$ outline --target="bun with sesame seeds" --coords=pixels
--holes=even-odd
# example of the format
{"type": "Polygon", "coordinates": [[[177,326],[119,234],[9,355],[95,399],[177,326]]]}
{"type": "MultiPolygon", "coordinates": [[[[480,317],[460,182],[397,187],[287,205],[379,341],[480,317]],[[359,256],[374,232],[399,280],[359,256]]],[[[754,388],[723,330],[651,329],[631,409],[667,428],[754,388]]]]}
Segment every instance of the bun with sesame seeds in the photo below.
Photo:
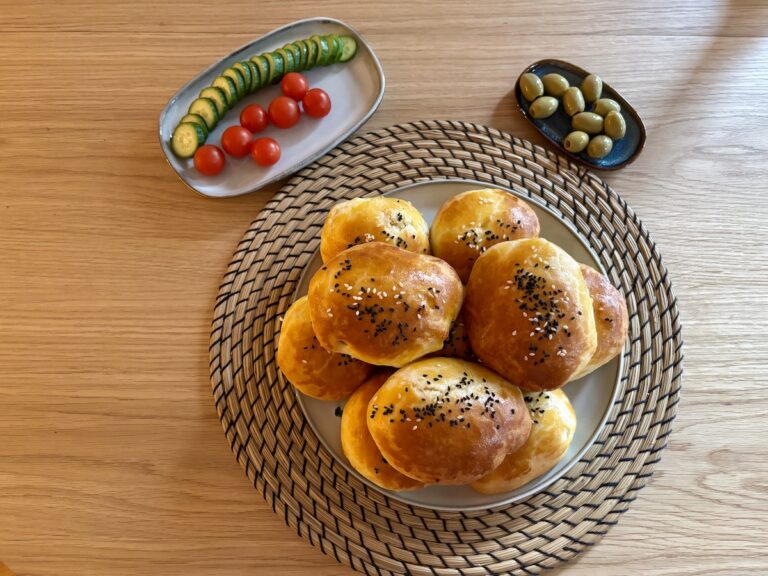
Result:
{"type": "Polygon", "coordinates": [[[370,364],[399,367],[441,348],[462,305],[463,287],[455,271],[445,262],[437,258],[412,252],[378,241],[354,246],[330,259],[310,280],[308,295],[310,316],[317,339],[326,350],[346,354],[370,364]]]}
{"type": "Polygon", "coordinates": [[[570,379],[574,380],[580,378],[590,373],[608,362],[621,352],[628,335],[628,313],[625,299],[621,292],[611,284],[608,278],[593,268],[581,263],[580,267],[592,299],[594,317],[597,334],[597,349],[587,364],[570,379]]]}
{"type": "Polygon", "coordinates": [[[388,243],[411,252],[429,254],[430,250],[429,235],[429,227],[420,212],[409,201],[383,196],[367,198],[357,198],[339,203],[331,208],[322,228],[320,249],[323,262],[326,262],[341,252],[355,245],[376,241],[388,243]]]}
{"type": "Polygon", "coordinates": [[[430,235],[432,253],[448,262],[457,272],[464,283],[468,281],[473,266],[478,257],[490,247],[504,241],[539,236],[539,222],[536,214],[528,204],[511,193],[496,189],[481,189],[468,191],[455,196],[444,203],[433,220],[430,235]]]}
{"type": "Polygon", "coordinates": [[[531,427],[531,420],[520,390],[495,373],[475,363],[449,358],[429,358],[414,362],[392,374],[368,403],[368,430],[386,461],[398,471],[425,484],[458,485],[470,483],[486,475],[499,466],[507,454],[520,448],[527,440],[531,427]]]}
{"type": "Polygon", "coordinates": [[[591,297],[578,263],[563,250],[547,240],[536,238],[499,243],[478,257],[469,279],[465,304],[465,319],[472,349],[482,362],[525,390],[538,391],[559,388],[583,370],[590,361],[597,347],[597,337],[591,297]]]}
{"type": "Polygon", "coordinates": [[[379,450],[368,429],[367,421],[369,417],[368,403],[394,371],[390,370],[380,370],[374,374],[354,392],[345,405],[341,416],[341,445],[343,451],[353,468],[370,481],[385,489],[402,491],[421,488],[424,484],[403,474],[391,466],[379,450]]]}
{"type": "Polygon", "coordinates": [[[277,364],[289,382],[306,395],[323,400],[338,400],[349,396],[373,371],[374,367],[343,354],[329,352],[323,349],[315,336],[310,320],[308,300],[306,296],[294,302],[284,315],[279,336],[277,352],[277,364]]]}
{"type": "Polygon", "coordinates": [[[570,402],[563,390],[553,390],[548,392],[528,393],[525,397],[525,402],[533,421],[529,437],[522,447],[506,456],[500,466],[487,475],[472,483],[472,487],[479,492],[486,494],[495,494],[514,490],[549,471],[564,457],[573,438],[576,427],[576,415],[570,402]]]}

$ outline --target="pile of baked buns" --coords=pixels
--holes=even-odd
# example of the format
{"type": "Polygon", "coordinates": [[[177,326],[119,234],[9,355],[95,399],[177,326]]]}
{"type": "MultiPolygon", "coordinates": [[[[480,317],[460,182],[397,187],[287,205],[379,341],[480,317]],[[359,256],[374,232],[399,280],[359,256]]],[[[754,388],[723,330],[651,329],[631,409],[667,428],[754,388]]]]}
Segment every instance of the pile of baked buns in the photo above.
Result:
{"type": "Polygon", "coordinates": [[[376,485],[392,490],[413,490],[429,485],[470,485],[482,494],[512,491],[551,469],[565,455],[576,429],[576,416],[562,386],[595,370],[620,352],[627,336],[628,322],[625,299],[600,272],[577,262],[561,248],[539,236],[539,221],[530,206],[509,192],[483,188],[455,195],[441,207],[430,228],[420,213],[406,200],[380,196],[342,202],[331,209],[322,229],[320,250],[324,265],[311,278],[308,295],[295,301],[282,320],[276,360],[285,377],[306,396],[328,400],[348,399],[342,412],[341,437],[343,451],[353,468],[376,485]]]}

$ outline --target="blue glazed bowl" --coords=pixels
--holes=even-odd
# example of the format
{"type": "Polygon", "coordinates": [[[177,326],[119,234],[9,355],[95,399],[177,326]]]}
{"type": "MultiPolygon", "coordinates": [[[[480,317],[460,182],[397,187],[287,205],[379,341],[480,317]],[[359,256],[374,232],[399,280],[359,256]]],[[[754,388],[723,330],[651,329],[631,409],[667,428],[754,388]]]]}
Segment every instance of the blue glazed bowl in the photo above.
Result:
{"type": "MultiPolygon", "coordinates": [[[[602,98],[611,98],[620,104],[622,114],[626,123],[626,134],[622,139],[614,141],[613,149],[608,155],[600,159],[589,158],[585,151],[575,154],[566,150],[563,145],[566,135],[572,131],[571,118],[565,112],[561,103],[556,112],[547,119],[534,119],[529,113],[530,103],[523,97],[518,79],[515,86],[515,93],[519,107],[524,116],[548,139],[559,148],[560,152],[591,167],[604,170],[613,170],[621,168],[635,160],[643,148],[646,140],[646,130],[642,121],[636,111],[618,92],[603,81],[602,98]]],[[[521,75],[531,72],[541,77],[549,73],[558,73],[565,77],[571,86],[579,86],[589,72],[565,61],[553,59],[545,59],[532,64],[522,71],[521,75]]],[[[592,105],[588,103],[585,111],[591,111],[592,105]]]]}

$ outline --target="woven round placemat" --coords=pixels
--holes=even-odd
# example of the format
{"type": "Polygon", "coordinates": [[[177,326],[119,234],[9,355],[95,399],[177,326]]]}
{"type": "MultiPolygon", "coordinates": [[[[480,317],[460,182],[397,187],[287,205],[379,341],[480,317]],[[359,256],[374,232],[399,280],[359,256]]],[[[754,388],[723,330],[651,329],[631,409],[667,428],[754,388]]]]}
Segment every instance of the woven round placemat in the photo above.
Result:
{"type": "Polygon", "coordinates": [[[625,202],[601,179],[561,157],[496,129],[455,121],[420,121],[377,130],[346,142],[294,176],[266,206],[239,242],[220,289],[215,306],[210,346],[210,372],[215,403],[229,443],[253,485],[291,528],[325,553],[366,574],[460,575],[533,574],[566,561],[597,541],[614,524],[644,486],[665,447],[679,397],[682,369],[682,342],[678,312],[666,269],[646,229],[625,202]],[[339,200],[383,193],[418,180],[470,179],[514,189],[554,211],[580,234],[600,259],[613,282],[626,294],[630,317],[630,332],[618,398],[597,441],[564,477],[526,501],[485,511],[443,512],[404,504],[368,487],[339,464],[316,437],[299,406],[292,388],[279,373],[275,360],[275,336],[304,269],[319,246],[319,233],[328,209],[339,200]]]}

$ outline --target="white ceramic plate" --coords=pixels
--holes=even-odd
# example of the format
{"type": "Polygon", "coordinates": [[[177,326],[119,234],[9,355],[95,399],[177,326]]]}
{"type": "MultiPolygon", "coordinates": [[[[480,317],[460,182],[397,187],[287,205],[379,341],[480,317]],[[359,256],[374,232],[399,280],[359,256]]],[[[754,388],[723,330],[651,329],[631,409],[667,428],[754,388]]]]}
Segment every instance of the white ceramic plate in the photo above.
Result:
{"type": "MultiPolygon", "coordinates": [[[[159,136],[162,148],[168,162],[183,182],[196,191],[210,197],[230,197],[252,192],[268,184],[281,179],[302,168],[327,152],[346,139],[366,122],[379,106],[385,89],[385,80],[381,64],[369,44],[353,29],[341,21],[329,18],[314,18],[295,22],[274,31],[240,48],[198,75],[171,98],[161,114],[159,122],[159,136]],[[323,119],[313,119],[303,114],[297,125],[289,129],[281,130],[271,125],[257,136],[273,137],[280,144],[282,153],[280,160],[273,166],[266,168],[257,166],[250,157],[237,159],[227,155],[225,168],[215,177],[203,176],[195,170],[192,159],[178,159],[170,149],[170,138],[178,122],[186,113],[191,102],[225,69],[233,64],[263,52],[275,50],[294,40],[333,33],[354,36],[358,43],[358,52],[350,62],[318,67],[303,72],[311,87],[320,87],[328,93],[332,102],[331,112],[323,119]]],[[[238,124],[240,112],[249,104],[259,104],[266,110],[270,102],[281,93],[279,85],[264,88],[245,98],[229,111],[210,134],[206,142],[220,146],[221,136],[226,127],[238,124]]]]}
{"type": "MultiPolygon", "coordinates": [[[[297,396],[310,424],[327,449],[352,473],[376,490],[385,492],[391,497],[407,503],[442,510],[465,511],[494,507],[523,499],[543,489],[566,473],[581,457],[594,441],[605,424],[609,410],[619,389],[621,355],[586,377],[566,385],[564,390],[572,403],[577,416],[577,427],[574,438],[565,457],[549,472],[514,491],[495,495],[483,495],[466,486],[432,486],[409,492],[384,491],[355,472],[343,454],[340,441],[340,418],[335,415],[335,409],[345,402],[327,402],[314,399],[297,392],[297,396]]],[[[470,181],[453,181],[422,182],[398,189],[387,195],[410,201],[424,216],[430,225],[440,206],[451,197],[467,190],[488,187],[488,185],[470,181]]],[[[595,256],[566,223],[530,198],[510,190],[525,200],[535,209],[540,222],[541,236],[559,245],[578,261],[605,272],[595,256]]],[[[311,276],[323,263],[317,253],[303,274],[295,297],[305,296],[311,276]]]]}

